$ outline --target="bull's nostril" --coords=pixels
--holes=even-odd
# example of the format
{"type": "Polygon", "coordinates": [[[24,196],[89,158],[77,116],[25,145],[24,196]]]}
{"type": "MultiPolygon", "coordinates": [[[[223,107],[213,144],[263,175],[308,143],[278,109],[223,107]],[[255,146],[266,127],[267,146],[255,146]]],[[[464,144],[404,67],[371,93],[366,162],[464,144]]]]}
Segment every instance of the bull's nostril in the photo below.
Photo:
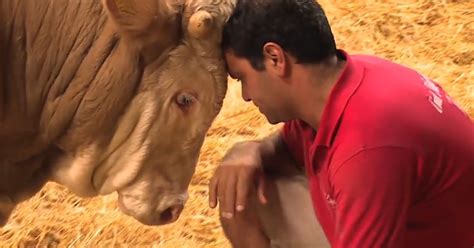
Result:
{"type": "Polygon", "coordinates": [[[160,214],[160,221],[163,223],[167,223],[173,220],[173,211],[171,206],[170,208],[168,208],[160,214]]]}
{"type": "Polygon", "coordinates": [[[171,223],[177,220],[183,208],[183,206],[181,205],[176,205],[168,208],[162,212],[160,214],[160,223],[164,224],[171,223]]]}

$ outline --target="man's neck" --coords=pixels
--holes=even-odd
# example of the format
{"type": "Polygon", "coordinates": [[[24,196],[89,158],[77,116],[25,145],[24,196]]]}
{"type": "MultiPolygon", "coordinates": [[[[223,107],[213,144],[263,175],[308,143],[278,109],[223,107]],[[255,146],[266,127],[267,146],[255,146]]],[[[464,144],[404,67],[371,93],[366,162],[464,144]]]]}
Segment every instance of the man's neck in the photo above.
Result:
{"type": "Polygon", "coordinates": [[[299,82],[297,98],[295,99],[298,119],[304,121],[316,130],[319,126],[324,109],[328,101],[333,88],[343,71],[346,61],[338,58],[336,56],[323,63],[312,65],[300,65],[295,67],[294,70],[295,80],[299,82]]]}

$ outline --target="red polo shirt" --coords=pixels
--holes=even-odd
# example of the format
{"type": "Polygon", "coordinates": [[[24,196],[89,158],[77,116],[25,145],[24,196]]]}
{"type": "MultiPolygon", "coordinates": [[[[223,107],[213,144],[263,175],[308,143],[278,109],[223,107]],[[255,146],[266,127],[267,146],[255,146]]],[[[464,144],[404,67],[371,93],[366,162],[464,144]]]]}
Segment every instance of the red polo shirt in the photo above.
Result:
{"type": "Polygon", "coordinates": [[[311,195],[316,214],[332,247],[417,247],[463,247],[474,248],[474,124],[467,114],[461,111],[439,85],[415,71],[397,64],[373,56],[350,56],[343,51],[339,51],[347,61],[344,71],[332,90],[317,132],[304,122],[297,120],[285,123],[283,137],[296,160],[305,165],[309,178],[311,195]]]}

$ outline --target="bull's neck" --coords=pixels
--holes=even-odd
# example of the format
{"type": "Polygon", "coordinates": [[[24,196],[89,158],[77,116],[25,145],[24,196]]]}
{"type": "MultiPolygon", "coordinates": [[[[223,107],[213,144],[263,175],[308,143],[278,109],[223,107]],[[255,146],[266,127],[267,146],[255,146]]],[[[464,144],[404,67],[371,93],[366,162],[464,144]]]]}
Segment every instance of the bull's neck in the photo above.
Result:
{"type": "MultiPolygon", "coordinates": [[[[37,135],[44,136],[39,143],[50,142],[64,134],[64,130],[73,125],[78,113],[84,115],[89,109],[80,108],[84,99],[91,90],[91,85],[104,80],[107,73],[107,67],[112,67],[109,61],[111,56],[118,56],[117,37],[112,28],[108,28],[107,16],[100,1],[93,0],[75,1],[58,1],[54,0],[38,1],[2,0],[0,7],[0,136],[4,142],[16,142],[8,137],[17,137],[22,140],[27,138],[35,139],[37,135]]],[[[29,148],[22,148],[32,153],[44,145],[36,144],[29,148]]],[[[125,63],[123,67],[131,66],[125,63]]]]}
{"type": "Polygon", "coordinates": [[[81,61],[88,53],[93,44],[101,33],[105,25],[106,17],[101,5],[100,1],[57,1],[53,0],[45,1],[34,1],[6,0],[2,2],[1,17],[2,15],[1,28],[2,43],[1,50],[4,67],[2,100],[10,103],[10,107],[14,107],[13,103],[20,106],[28,106],[33,103],[40,103],[46,99],[48,90],[55,82],[68,81],[73,75],[81,61]],[[24,93],[21,97],[18,92],[24,93]]]}

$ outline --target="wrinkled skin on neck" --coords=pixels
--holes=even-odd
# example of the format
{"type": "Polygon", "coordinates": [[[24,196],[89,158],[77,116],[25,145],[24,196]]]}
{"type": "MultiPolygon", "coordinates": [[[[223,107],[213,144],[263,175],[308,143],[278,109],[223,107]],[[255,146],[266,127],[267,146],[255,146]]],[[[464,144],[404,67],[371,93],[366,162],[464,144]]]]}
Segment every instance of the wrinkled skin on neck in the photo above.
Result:
{"type": "Polygon", "coordinates": [[[0,53],[5,55],[0,60],[0,171],[0,217],[5,221],[16,204],[31,197],[49,180],[60,183],[79,196],[88,197],[118,192],[120,206],[123,211],[145,224],[156,225],[169,223],[177,219],[187,197],[187,188],[194,170],[205,135],[221,107],[226,90],[226,74],[221,56],[204,58],[196,55],[196,51],[186,42],[180,42],[182,2],[178,1],[144,1],[137,5],[132,0],[76,1],[58,1],[54,0],[34,1],[4,0],[0,6],[0,53]]]}

